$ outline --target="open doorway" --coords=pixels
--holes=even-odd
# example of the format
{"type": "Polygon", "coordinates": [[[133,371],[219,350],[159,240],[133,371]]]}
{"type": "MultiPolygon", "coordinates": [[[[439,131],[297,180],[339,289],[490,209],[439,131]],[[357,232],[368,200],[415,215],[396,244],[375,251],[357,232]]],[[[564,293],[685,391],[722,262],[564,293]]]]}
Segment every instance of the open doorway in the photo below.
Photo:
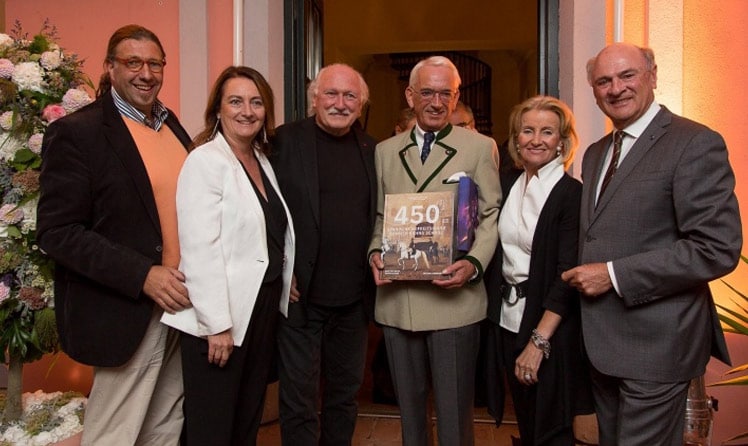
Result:
{"type": "MultiPolygon", "coordinates": [[[[409,68],[404,71],[402,62],[412,56],[439,53],[457,54],[484,64],[490,71],[488,104],[467,104],[485,114],[486,132],[500,142],[506,137],[508,116],[512,106],[524,99],[538,93],[558,95],[558,0],[540,0],[533,2],[522,0],[471,0],[464,2],[449,0],[363,0],[352,2],[345,0],[286,0],[286,79],[290,79],[286,105],[286,120],[300,119],[306,112],[305,84],[322,65],[337,62],[347,63],[363,73],[371,92],[371,102],[362,122],[370,134],[380,140],[391,135],[395,119],[400,109],[406,106],[404,96],[409,68]]],[[[483,80],[471,77],[468,71],[459,66],[463,79],[463,86],[483,80]]]]}
{"type": "MultiPolygon", "coordinates": [[[[558,0],[469,0],[463,3],[447,0],[304,0],[286,0],[286,122],[306,117],[306,85],[322,65],[338,62],[349,64],[362,73],[370,89],[370,104],[362,118],[366,131],[380,141],[391,136],[398,113],[406,106],[404,94],[410,69],[421,58],[437,53],[450,57],[457,65],[462,77],[462,99],[478,113],[483,113],[481,130],[501,143],[508,134],[508,117],[512,107],[526,98],[540,93],[558,96],[558,0]],[[465,94],[465,89],[476,83],[484,83],[480,95],[465,94]]],[[[386,405],[371,405],[372,381],[371,365],[381,333],[379,329],[371,326],[365,379],[361,394],[361,407],[387,412],[386,405]]]]}

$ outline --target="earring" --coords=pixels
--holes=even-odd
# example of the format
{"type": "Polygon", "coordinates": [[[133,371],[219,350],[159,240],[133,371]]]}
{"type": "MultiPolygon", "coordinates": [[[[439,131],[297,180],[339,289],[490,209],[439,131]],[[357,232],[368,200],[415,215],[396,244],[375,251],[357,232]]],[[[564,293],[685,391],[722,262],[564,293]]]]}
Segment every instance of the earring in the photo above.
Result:
{"type": "Polygon", "coordinates": [[[214,139],[218,131],[218,127],[220,122],[220,115],[217,115],[217,116],[216,122],[213,129],[211,133],[210,140],[214,139]]]}
{"type": "Polygon", "coordinates": [[[562,150],[562,146],[558,146],[556,150],[556,155],[560,155],[562,150]]]}

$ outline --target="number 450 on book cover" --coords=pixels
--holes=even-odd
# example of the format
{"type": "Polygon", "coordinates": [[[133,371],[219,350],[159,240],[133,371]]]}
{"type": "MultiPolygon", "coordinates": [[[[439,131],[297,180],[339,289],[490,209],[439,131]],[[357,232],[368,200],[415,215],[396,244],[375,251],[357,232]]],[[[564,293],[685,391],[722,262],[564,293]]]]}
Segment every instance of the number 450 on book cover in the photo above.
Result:
{"type": "Polygon", "coordinates": [[[394,280],[431,280],[449,278],[440,272],[454,261],[455,255],[467,252],[472,244],[474,228],[477,223],[477,190],[474,182],[465,177],[460,182],[456,197],[453,191],[398,194],[386,194],[385,198],[382,249],[384,267],[380,278],[394,280]]]}

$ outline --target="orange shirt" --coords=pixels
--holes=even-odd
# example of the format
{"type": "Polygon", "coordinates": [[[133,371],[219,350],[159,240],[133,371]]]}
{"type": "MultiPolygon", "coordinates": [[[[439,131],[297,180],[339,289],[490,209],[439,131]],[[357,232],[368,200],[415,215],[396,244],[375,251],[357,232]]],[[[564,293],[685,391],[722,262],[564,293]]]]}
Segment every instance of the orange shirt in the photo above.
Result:
{"type": "Polygon", "coordinates": [[[162,258],[162,265],[177,268],[180,260],[180,255],[177,225],[176,200],[176,192],[178,176],[187,154],[186,150],[167,125],[163,125],[158,132],[127,117],[122,117],[128,128],[137,146],[150,180],[160,221],[163,245],[162,258]]]}

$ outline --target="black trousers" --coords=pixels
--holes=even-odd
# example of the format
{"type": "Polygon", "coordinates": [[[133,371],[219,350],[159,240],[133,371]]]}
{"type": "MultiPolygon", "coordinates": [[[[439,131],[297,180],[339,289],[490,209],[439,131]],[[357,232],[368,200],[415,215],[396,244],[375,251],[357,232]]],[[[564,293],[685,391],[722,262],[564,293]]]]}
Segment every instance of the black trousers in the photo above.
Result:
{"type": "Polygon", "coordinates": [[[208,345],[207,340],[182,333],[181,348],[185,396],[184,405],[186,445],[190,446],[255,445],[264,406],[264,400],[267,383],[275,359],[280,296],[283,284],[281,277],[271,283],[261,286],[244,341],[241,346],[235,346],[227,363],[222,368],[207,361],[208,345]]]}
{"type": "MultiPolygon", "coordinates": [[[[307,322],[304,326],[293,326],[282,319],[278,335],[279,349],[279,369],[280,419],[282,442],[284,446],[350,445],[357,417],[357,405],[356,396],[363,380],[368,334],[368,322],[363,303],[360,301],[344,307],[328,307],[306,304],[307,322]],[[319,400],[320,382],[323,389],[319,421],[317,413],[317,404],[319,400]]],[[[290,304],[289,311],[303,311],[300,303],[290,304]]]]}
{"type": "MultiPolygon", "coordinates": [[[[516,415],[522,446],[534,446],[539,445],[535,438],[536,423],[544,421],[536,418],[537,394],[535,385],[528,386],[520,383],[514,372],[516,359],[518,355],[515,351],[516,339],[517,335],[492,323],[495,334],[500,337],[503,355],[502,359],[516,415]]],[[[575,443],[573,429],[559,429],[553,437],[542,443],[543,446],[573,446],[575,443]]]]}

